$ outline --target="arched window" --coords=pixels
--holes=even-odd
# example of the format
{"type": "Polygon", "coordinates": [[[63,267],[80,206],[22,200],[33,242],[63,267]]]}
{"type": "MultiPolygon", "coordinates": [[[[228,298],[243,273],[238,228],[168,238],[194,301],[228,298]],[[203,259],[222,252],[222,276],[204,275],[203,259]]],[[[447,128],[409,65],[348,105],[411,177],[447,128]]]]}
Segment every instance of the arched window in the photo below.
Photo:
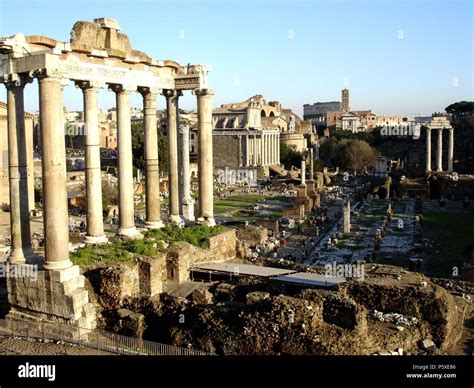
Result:
{"type": "Polygon", "coordinates": [[[262,109],[261,112],[261,117],[266,117],[266,113],[265,110],[262,109]]]}

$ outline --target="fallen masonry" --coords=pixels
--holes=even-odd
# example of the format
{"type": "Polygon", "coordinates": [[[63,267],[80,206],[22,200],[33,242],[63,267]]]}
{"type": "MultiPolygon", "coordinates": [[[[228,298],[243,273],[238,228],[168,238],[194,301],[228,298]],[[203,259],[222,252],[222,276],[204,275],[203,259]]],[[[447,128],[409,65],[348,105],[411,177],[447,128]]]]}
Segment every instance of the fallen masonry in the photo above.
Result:
{"type": "Polygon", "coordinates": [[[296,289],[264,277],[239,276],[223,281],[215,281],[208,283],[191,282],[190,293],[185,297],[162,293],[152,296],[136,293],[110,302],[98,297],[98,325],[118,333],[204,351],[209,353],[231,355],[272,355],[285,354],[302,355],[306,354],[355,355],[385,354],[389,355],[428,354],[450,354],[461,338],[464,329],[463,324],[473,307],[466,299],[453,297],[447,290],[420,274],[404,271],[397,277],[381,274],[390,272],[388,266],[386,271],[372,272],[369,267],[365,281],[350,279],[330,289],[300,287],[296,289]],[[426,282],[426,286],[421,286],[420,282],[426,282]]]}

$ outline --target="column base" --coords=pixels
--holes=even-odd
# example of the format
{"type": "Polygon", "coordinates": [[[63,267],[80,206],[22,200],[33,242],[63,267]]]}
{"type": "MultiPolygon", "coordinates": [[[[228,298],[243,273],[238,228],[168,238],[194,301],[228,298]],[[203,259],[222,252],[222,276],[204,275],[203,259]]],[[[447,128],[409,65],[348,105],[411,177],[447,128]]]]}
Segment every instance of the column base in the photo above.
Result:
{"type": "Polygon", "coordinates": [[[108,238],[104,235],[100,236],[86,236],[84,240],[84,243],[90,245],[95,245],[108,243],[108,238]]]}
{"type": "Polygon", "coordinates": [[[194,201],[193,199],[183,200],[183,207],[182,205],[183,211],[183,218],[187,221],[195,221],[194,208],[194,201]]]}
{"type": "Polygon", "coordinates": [[[117,232],[117,235],[127,237],[133,239],[142,239],[144,236],[137,230],[135,226],[134,227],[128,228],[119,228],[117,232]]]}
{"type": "Polygon", "coordinates": [[[164,227],[165,226],[162,220],[158,220],[160,221],[146,221],[145,224],[145,228],[150,229],[159,229],[164,227]]]}
{"type": "Polygon", "coordinates": [[[21,249],[15,249],[11,251],[6,260],[12,264],[26,264],[27,260],[26,261],[26,256],[23,250],[21,249]]]}
{"type": "Polygon", "coordinates": [[[47,270],[56,271],[61,271],[66,270],[72,267],[73,263],[68,259],[60,261],[45,261],[43,264],[43,268],[47,270]]]}
{"type": "Polygon", "coordinates": [[[180,215],[170,215],[169,217],[169,221],[172,225],[180,227],[184,227],[185,224],[184,221],[180,215]]]}
{"type": "Polygon", "coordinates": [[[198,224],[206,226],[211,227],[216,225],[215,219],[212,217],[207,217],[209,218],[203,217],[199,217],[197,220],[197,222],[198,224]]]}

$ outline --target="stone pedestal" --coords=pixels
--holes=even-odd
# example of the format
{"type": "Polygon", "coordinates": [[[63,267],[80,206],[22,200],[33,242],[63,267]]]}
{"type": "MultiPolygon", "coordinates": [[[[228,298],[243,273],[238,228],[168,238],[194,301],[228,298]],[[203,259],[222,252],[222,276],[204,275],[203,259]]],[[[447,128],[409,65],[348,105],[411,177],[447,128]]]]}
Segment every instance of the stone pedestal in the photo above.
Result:
{"type": "Polygon", "coordinates": [[[56,271],[42,269],[38,270],[35,277],[7,277],[8,298],[11,308],[6,318],[7,320],[46,321],[72,324],[72,325],[86,329],[94,329],[96,325],[96,315],[94,306],[89,301],[88,293],[84,288],[85,277],[80,274],[80,267],[75,265],[65,269],[56,271]]]}

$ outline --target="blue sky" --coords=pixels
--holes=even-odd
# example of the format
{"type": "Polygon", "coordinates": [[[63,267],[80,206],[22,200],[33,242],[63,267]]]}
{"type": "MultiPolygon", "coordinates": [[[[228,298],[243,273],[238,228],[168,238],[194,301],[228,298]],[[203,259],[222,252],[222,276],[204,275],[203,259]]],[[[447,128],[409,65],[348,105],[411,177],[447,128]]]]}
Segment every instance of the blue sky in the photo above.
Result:
{"type": "MultiPolygon", "coordinates": [[[[243,100],[254,94],[262,94],[269,100],[280,100],[285,107],[291,107],[301,115],[303,103],[339,100],[341,89],[348,83],[352,109],[369,109],[378,114],[427,114],[441,110],[454,101],[474,99],[473,82],[473,18],[473,0],[405,0],[275,1],[154,1],[135,0],[93,1],[0,0],[0,37],[17,33],[45,35],[68,42],[70,29],[75,21],[105,17],[116,18],[134,47],[158,59],[174,59],[184,63],[204,63],[213,66],[208,80],[215,91],[214,107],[224,103],[243,100]]],[[[81,91],[71,86],[65,89],[65,103],[69,110],[82,108],[81,91]]],[[[38,108],[37,85],[28,85],[25,105],[32,112],[38,108]]],[[[114,94],[103,90],[100,95],[101,107],[111,107],[114,103],[114,94]]],[[[194,97],[187,93],[182,99],[181,106],[186,109],[195,108],[194,97]]],[[[132,105],[140,106],[141,100],[138,94],[132,98],[132,105]]],[[[0,97],[4,101],[7,95],[3,86],[0,97]]],[[[165,107],[163,97],[158,106],[165,107]]]]}

